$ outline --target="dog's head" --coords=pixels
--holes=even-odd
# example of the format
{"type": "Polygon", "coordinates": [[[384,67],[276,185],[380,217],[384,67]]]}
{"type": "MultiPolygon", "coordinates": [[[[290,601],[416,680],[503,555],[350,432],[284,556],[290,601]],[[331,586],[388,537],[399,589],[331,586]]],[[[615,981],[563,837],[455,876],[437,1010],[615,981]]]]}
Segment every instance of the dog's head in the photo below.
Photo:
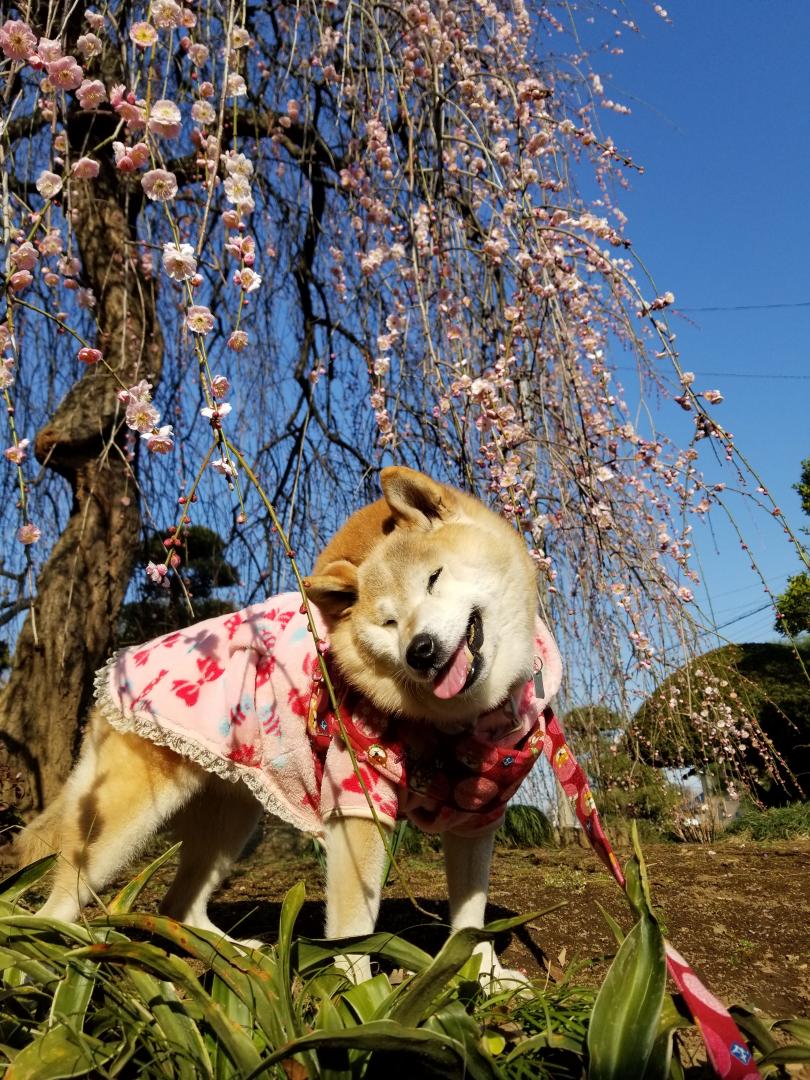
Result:
{"type": "MultiPolygon", "coordinates": [[[[353,516],[324,551],[307,583],[307,593],[323,614],[330,637],[332,655],[343,677],[380,710],[449,725],[469,720],[503,703],[510,691],[532,675],[536,631],[536,586],[534,566],[517,532],[477,500],[407,468],[387,468],[380,474],[384,499],[353,516]]],[[[543,627],[545,697],[550,698],[559,686],[561,671],[559,655],[550,634],[543,627]]]]}

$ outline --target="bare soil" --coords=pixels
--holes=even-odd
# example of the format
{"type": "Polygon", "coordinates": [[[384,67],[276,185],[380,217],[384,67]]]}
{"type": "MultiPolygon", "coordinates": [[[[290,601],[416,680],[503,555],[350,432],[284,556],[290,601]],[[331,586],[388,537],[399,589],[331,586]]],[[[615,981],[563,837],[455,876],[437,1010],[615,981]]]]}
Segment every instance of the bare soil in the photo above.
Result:
{"type": "MultiPolygon", "coordinates": [[[[763,843],[728,840],[710,844],[644,844],[653,897],[665,934],[714,993],[729,1003],[745,1004],[770,1017],[810,1017],[810,840],[763,843]]],[[[633,921],[624,895],[589,848],[574,846],[565,848],[496,849],[487,915],[490,920],[547,909],[563,902],[564,906],[538,918],[496,943],[505,964],[522,969],[533,978],[559,980],[566,972],[580,985],[599,985],[615,950],[615,941],[597,905],[602,905],[627,931],[633,921]]],[[[275,941],[281,904],[288,889],[303,879],[307,897],[296,927],[298,934],[319,938],[324,933],[323,875],[311,842],[283,827],[274,826],[271,821],[210,904],[213,921],[236,936],[275,941]]],[[[429,850],[419,855],[400,854],[399,860],[411,893],[433,919],[417,910],[394,875],[385,890],[378,928],[400,934],[433,953],[446,938],[448,915],[441,853],[429,850]]],[[[154,911],[173,874],[169,865],[160,870],[140,899],[139,908],[154,911]]],[[[166,848],[163,841],[149,854],[154,857],[166,848]]],[[[616,851],[623,863],[630,853],[620,847],[616,851]]],[[[130,879],[137,868],[131,868],[119,885],[130,879]]]]}
{"type": "MultiPolygon", "coordinates": [[[[690,844],[646,844],[644,849],[655,903],[666,936],[713,991],[727,1002],[751,1005],[771,1017],[810,1016],[810,840],[775,843],[719,842],[713,846],[690,844]]],[[[557,978],[574,964],[576,981],[584,985],[600,983],[616,945],[598,907],[599,903],[627,930],[633,921],[621,890],[589,849],[575,846],[561,849],[496,850],[487,918],[495,919],[545,909],[564,901],[566,906],[541,917],[498,943],[507,964],[524,969],[530,976],[557,978]]],[[[299,933],[319,937],[323,931],[322,872],[310,845],[278,855],[279,844],[269,827],[262,842],[241,862],[212,905],[213,918],[223,928],[240,923],[237,935],[274,938],[280,905],[288,888],[304,879],[308,896],[297,928],[299,933]]],[[[418,856],[400,856],[410,890],[421,906],[438,916],[437,922],[419,913],[395,878],[386,888],[378,928],[400,933],[431,952],[440,946],[447,932],[447,913],[441,855],[430,851],[418,856]]],[[[618,850],[622,862],[629,852],[618,850]]]]}

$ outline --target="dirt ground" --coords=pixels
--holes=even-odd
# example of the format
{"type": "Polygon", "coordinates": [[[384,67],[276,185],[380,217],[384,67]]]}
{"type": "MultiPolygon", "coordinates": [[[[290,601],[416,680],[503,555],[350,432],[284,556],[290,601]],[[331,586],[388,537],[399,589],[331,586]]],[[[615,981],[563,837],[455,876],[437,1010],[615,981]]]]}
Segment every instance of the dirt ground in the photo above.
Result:
{"type": "MultiPolygon", "coordinates": [[[[654,903],[666,935],[712,991],[727,1002],[751,1005],[770,1017],[810,1016],[810,840],[767,843],[720,841],[713,846],[690,844],[644,844],[654,903]]],[[[626,930],[633,924],[624,895],[590,849],[576,846],[560,849],[496,850],[492,873],[488,919],[497,919],[566,904],[496,943],[505,962],[535,977],[557,979],[567,970],[580,985],[598,985],[607,969],[615,942],[596,904],[601,904],[626,930]]],[[[302,879],[308,895],[296,931],[315,938],[323,934],[323,875],[310,841],[268,822],[262,837],[239,863],[210,906],[215,923],[237,936],[275,939],[281,902],[289,888],[302,879]]],[[[418,904],[439,917],[434,922],[414,908],[396,877],[385,889],[378,929],[399,933],[431,952],[439,948],[447,933],[447,905],[439,899],[445,890],[441,854],[429,850],[419,855],[400,855],[401,866],[418,904]]],[[[163,868],[142,896],[139,908],[154,910],[171,877],[171,867],[163,868]]],[[[621,863],[630,853],[618,847],[621,863]]],[[[166,846],[162,842],[150,855],[155,856],[166,846]]]]}
{"type": "MultiPolygon", "coordinates": [[[[644,849],[655,903],[666,935],[711,989],[724,1000],[754,1006],[770,1017],[810,1016],[810,841],[761,844],[725,841],[711,846],[683,844],[646,844],[644,849]]],[[[546,908],[563,901],[567,906],[537,919],[499,944],[508,965],[525,969],[532,976],[559,977],[561,970],[576,965],[575,979],[582,984],[598,984],[607,968],[615,942],[597,906],[598,902],[628,930],[632,922],[624,895],[588,848],[571,847],[563,849],[497,850],[493,866],[488,917],[494,919],[546,908]]],[[[263,841],[242,861],[211,907],[215,921],[224,928],[239,923],[238,935],[274,938],[280,903],[287,889],[302,878],[306,882],[307,898],[297,931],[314,937],[323,934],[322,872],[309,846],[297,855],[287,851],[280,859],[269,828],[263,841]]],[[[431,951],[439,947],[446,933],[447,907],[439,900],[444,889],[441,855],[430,851],[421,855],[400,857],[410,888],[420,905],[440,917],[434,925],[414,908],[395,879],[385,890],[378,928],[400,933],[431,951]]],[[[622,863],[628,853],[618,850],[622,863]]]]}

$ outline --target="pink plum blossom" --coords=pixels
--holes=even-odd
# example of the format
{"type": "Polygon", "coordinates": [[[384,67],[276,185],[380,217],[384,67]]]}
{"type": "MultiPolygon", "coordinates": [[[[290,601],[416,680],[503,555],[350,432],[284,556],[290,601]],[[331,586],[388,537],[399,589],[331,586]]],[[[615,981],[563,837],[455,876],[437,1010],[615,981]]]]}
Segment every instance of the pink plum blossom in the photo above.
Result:
{"type": "Polygon", "coordinates": [[[19,292],[30,286],[33,281],[33,277],[29,270],[21,270],[12,274],[8,280],[8,287],[11,292],[19,292]]]}
{"type": "Polygon", "coordinates": [[[150,560],[146,567],[146,573],[151,582],[158,584],[163,584],[168,572],[168,567],[164,564],[156,564],[150,560]]]}
{"type": "Polygon", "coordinates": [[[174,29],[183,25],[182,18],[182,9],[179,4],[172,0],[154,0],[151,9],[151,17],[156,27],[163,29],[174,29]]]}
{"type": "Polygon", "coordinates": [[[204,407],[200,410],[200,414],[211,421],[213,427],[221,426],[221,419],[226,416],[232,411],[232,407],[229,403],[223,402],[218,402],[212,407],[204,407]]]}
{"type": "Polygon", "coordinates": [[[13,373],[14,361],[11,357],[0,359],[0,389],[6,389],[14,383],[14,377],[13,373]]]}
{"type": "Polygon", "coordinates": [[[71,171],[72,175],[78,179],[92,179],[98,176],[100,167],[98,162],[89,157],[80,157],[72,166],[71,171]]]}
{"type": "Polygon", "coordinates": [[[236,272],[234,276],[234,280],[244,291],[248,293],[256,291],[261,285],[262,280],[261,276],[253,271],[248,267],[243,267],[241,270],[236,272]]]}
{"type": "Polygon", "coordinates": [[[240,75],[236,73],[231,73],[226,80],[226,97],[233,98],[243,96],[247,94],[247,87],[244,78],[240,75]]]}
{"type": "Polygon", "coordinates": [[[101,81],[85,79],[76,91],[76,96],[81,107],[89,110],[97,108],[98,105],[105,101],[107,96],[106,89],[101,81]]]}
{"type": "Polygon", "coordinates": [[[168,99],[159,99],[152,106],[147,126],[150,132],[166,138],[175,138],[181,133],[181,115],[179,107],[172,101],[168,99]]]}
{"type": "Polygon", "coordinates": [[[211,461],[211,468],[215,471],[230,478],[234,478],[236,475],[236,469],[232,463],[222,458],[219,458],[211,461]]]}
{"type": "Polygon", "coordinates": [[[101,30],[104,24],[104,15],[98,12],[86,10],[83,17],[95,32],[101,30]]]}
{"type": "Polygon", "coordinates": [[[7,20],[0,29],[0,47],[7,58],[14,60],[25,60],[34,52],[37,42],[36,36],[27,24],[20,20],[7,20]]]}
{"type": "Polygon", "coordinates": [[[11,261],[18,270],[32,270],[39,258],[39,254],[30,241],[25,241],[12,251],[9,256],[11,261]]]}
{"type": "Polygon", "coordinates": [[[29,522],[21,526],[17,533],[17,541],[26,546],[37,542],[41,536],[41,530],[33,523],[29,522]]]}
{"type": "Polygon", "coordinates": [[[137,402],[149,402],[151,398],[152,385],[148,380],[144,379],[137,384],[125,390],[119,391],[117,395],[119,401],[127,405],[137,402]]]}
{"type": "Polygon", "coordinates": [[[206,334],[212,330],[214,325],[214,317],[208,307],[201,305],[193,305],[189,307],[186,319],[186,323],[188,327],[193,333],[202,334],[206,334]]]}
{"type": "Polygon", "coordinates": [[[50,82],[55,88],[67,91],[78,89],[82,84],[84,77],[82,69],[72,55],[66,55],[56,60],[47,63],[46,68],[50,82]]]}
{"type": "Polygon", "coordinates": [[[126,407],[125,420],[128,427],[141,433],[151,432],[159,423],[160,415],[157,409],[147,400],[140,400],[136,399],[129,402],[126,407]]]}
{"type": "Polygon", "coordinates": [[[211,381],[211,391],[213,395],[217,400],[221,400],[228,391],[230,386],[229,381],[226,376],[219,374],[214,377],[211,381]]]}
{"type": "Polygon", "coordinates": [[[20,440],[13,446],[11,446],[4,450],[4,457],[13,464],[20,465],[25,460],[26,454],[26,450],[29,444],[29,440],[26,438],[20,440]]]}
{"type": "Polygon", "coordinates": [[[139,47],[144,49],[154,45],[158,39],[157,29],[149,23],[145,21],[140,21],[132,24],[129,32],[129,36],[133,43],[139,47]]]}
{"type": "Polygon", "coordinates": [[[248,334],[242,330],[234,330],[230,335],[227,342],[227,347],[236,352],[240,352],[245,349],[249,342],[248,334]]]}
{"type": "Polygon", "coordinates": [[[187,243],[182,243],[178,246],[172,242],[167,242],[164,246],[162,260],[163,267],[170,278],[177,281],[182,281],[195,276],[197,265],[193,247],[187,243]]]}
{"type": "Polygon", "coordinates": [[[83,347],[78,352],[77,356],[80,361],[88,365],[92,365],[100,362],[103,358],[102,352],[98,349],[90,347],[83,347]]]}
{"type": "Polygon", "coordinates": [[[63,54],[61,43],[58,39],[49,39],[41,37],[37,45],[37,54],[44,65],[55,61],[61,58],[63,54]]]}
{"type": "Polygon", "coordinates": [[[85,62],[101,54],[103,46],[101,39],[94,33],[89,33],[79,36],[76,42],[76,48],[81,54],[85,62]]]}
{"type": "Polygon", "coordinates": [[[36,187],[41,196],[45,199],[52,199],[62,190],[63,182],[61,177],[54,173],[45,169],[39,176],[36,181],[36,187]]]}
{"type": "Polygon", "coordinates": [[[155,453],[168,453],[174,448],[174,439],[172,425],[166,425],[150,432],[145,432],[141,434],[141,439],[145,440],[148,450],[155,453]]]}
{"type": "Polygon", "coordinates": [[[721,403],[724,399],[723,395],[720,391],[715,389],[716,390],[708,390],[703,392],[704,399],[713,405],[721,403]]]}
{"type": "Polygon", "coordinates": [[[191,116],[194,121],[199,124],[204,125],[213,124],[216,120],[216,112],[212,105],[207,101],[199,100],[192,105],[191,112],[191,116]]]}
{"type": "Polygon", "coordinates": [[[154,201],[168,201],[174,198],[178,189],[177,181],[174,173],[158,168],[148,172],[142,177],[141,184],[148,198],[154,201]]]}
{"type": "Polygon", "coordinates": [[[209,50],[207,46],[198,43],[194,43],[189,46],[188,53],[190,60],[195,66],[200,67],[206,63],[209,57],[209,50]]]}

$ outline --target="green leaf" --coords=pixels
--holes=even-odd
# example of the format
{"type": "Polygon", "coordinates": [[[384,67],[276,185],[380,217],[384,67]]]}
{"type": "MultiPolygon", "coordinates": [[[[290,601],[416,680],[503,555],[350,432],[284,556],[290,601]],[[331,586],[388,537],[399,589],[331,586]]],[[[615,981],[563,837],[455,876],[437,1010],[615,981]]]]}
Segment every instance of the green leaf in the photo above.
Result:
{"type": "Polygon", "coordinates": [[[596,899],[594,902],[608,925],[618,945],[621,946],[626,935],[620,925],[596,899]]]}
{"type": "Polygon", "coordinates": [[[98,921],[107,926],[140,928],[151,934],[161,936],[181,947],[192,957],[204,963],[235,993],[246,1006],[268,1044],[277,1045],[287,1040],[291,1034],[286,1025],[282,1011],[278,1007],[278,978],[273,950],[260,953],[255,950],[247,956],[244,950],[216,933],[194,928],[165,917],[131,913],[112,916],[98,921]]]}
{"type": "Polygon", "coordinates": [[[237,1069],[240,1076],[249,1074],[259,1063],[259,1055],[251,1039],[225,1015],[219,1005],[210,998],[186,963],[176,957],[167,955],[164,951],[148,943],[117,943],[112,944],[97,944],[69,953],[68,958],[86,958],[99,964],[138,965],[180,988],[200,1009],[204,1020],[208,1023],[222,1043],[237,1069]]]}
{"type": "Polygon", "coordinates": [[[177,853],[181,846],[180,841],[171,847],[151,863],[118,892],[106,907],[109,914],[117,914],[130,912],[142,891],[149,882],[155,873],[159,869],[173,856],[177,853]]]}
{"type": "Polygon", "coordinates": [[[85,1035],[79,1036],[68,1028],[60,1027],[50,1029],[39,1035],[19,1052],[5,1074],[5,1080],[60,1080],[66,1078],[83,1076],[98,1069],[118,1053],[120,1047],[116,1044],[105,1044],[98,1040],[85,1035]]]}
{"type": "Polygon", "coordinates": [[[440,1068],[448,1080],[457,1080],[462,1073],[464,1060],[464,1048],[454,1040],[440,1034],[420,1028],[405,1027],[389,1019],[373,1021],[367,1024],[341,1031],[329,1032],[312,1032],[287,1044],[262,1061],[262,1072],[271,1064],[287,1059],[302,1051],[317,1048],[346,1048],[367,1051],[383,1051],[418,1055],[429,1059],[434,1069],[440,1068]]]}
{"type": "Polygon", "coordinates": [[[0,882],[0,898],[9,902],[14,901],[49,872],[59,857],[57,853],[46,856],[14,872],[0,882]]]}
{"type": "Polygon", "coordinates": [[[418,1023],[423,1017],[434,999],[444,991],[449,980],[458,973],[469,959],[476,945],[492,939],[495,935],[534,920],[563,905],[556,904],[549,908],[517,917],[494,921],[481,929],[465,928],[454,932],[429,966],[414,977],[391,1011],[391,1018],[406,1025],[418,1023]]]}
{"type": "Polygon", "coordinates": [[[368,936],[329,940],[300,937],[294,942],[291,951],[291,963],[293,968],[303,974],[319,966],[334,962],[335,956],[347,952],[380,956],[409,971],[421,971],[433,962],[430,954],[392,934],[379,932],[368,936]]]}
{"type": "Polygon", "coordinates": [[[160,1033],[160,1040],[171,1052],[167,1073],[174,1080],[194,1080],[213,1077],[214,1073],[201,1033],[186,1009],[187,1002],[182,1002],[172,984],[155,978],[147,972],[130,965],[126,970],[126,976],[148,1013],[152,1015],[160,1033]]]}
{"type": "Polygon", "coordinates": [[[587,1041],[590,1057],[589,1080],[623,1080],[628,1077],[643,1077],[656,1051],[661,1052],[659,1023],[666,987],[666,963],[663,938],[657,923],[650,913],[648,890],[644,887],[640,863],[634,858],[627,866],[628,893],[632,892],[641,916],[621,945],[596,999],[590,1022],[587,1041]]]}
{"type": "Polygon", "coordinates": [[[461,1002],[454,999],[427,1020],[425,1027],[430,1030],[444,1033],[462,1046],[466,1074],[474,1080],[496,1080],[500,1072],[481,1046],[482,1036],[481,1027],[473,1017],[469,1015],[461,1002]]]}
{"type": "Polygon", "coordinates": [[[799,1044],[791,1044],[786,1046],[778,1047],[762,1058],[758,1063],[759,1067],[775,1064],[780,1065],[810,1063],[810,1046],[799,1044]]]}
{"type": "Polygon", "coordinates": [[[89,1004],[94,990],[97,965],[86,962],[78,962],[68,966],[54,993],[50,1013],[50,1026],[64,1025],[71,1029],[77,1036],[81,1034],[89,1004]]]}
{"type": "Polygon", "coordinates": [[[360,1023],[365,1023],[377,1018],[384,1018],[382,1011],[386,1009],[387,1003],[391,1000],[393,991],[387,975],[381,973],[368,980],[351,987],[342,994],[343,1002],[349,1006],[360,1023]]]}
{"type": "Polygon", "coordinates": [[[806,1019],[788,1019],[777,1020],[773,1026],[794,1036],[801,1042],[810,1045],[810,1020],[806,1019]]]}

